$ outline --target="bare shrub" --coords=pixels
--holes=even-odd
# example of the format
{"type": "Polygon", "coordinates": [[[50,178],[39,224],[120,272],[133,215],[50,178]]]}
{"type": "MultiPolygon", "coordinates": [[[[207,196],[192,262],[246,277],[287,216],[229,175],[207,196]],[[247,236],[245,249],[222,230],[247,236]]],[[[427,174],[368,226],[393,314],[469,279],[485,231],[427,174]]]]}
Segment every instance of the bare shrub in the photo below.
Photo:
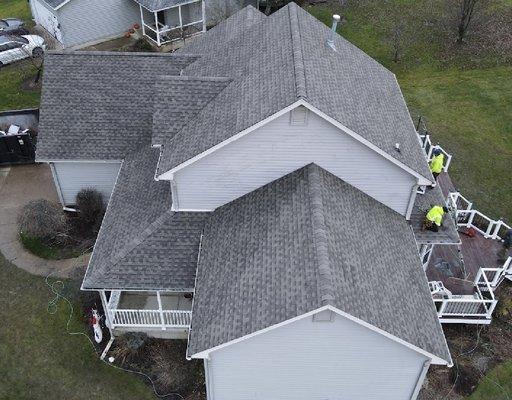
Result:
{"type": "Polygon", "coordinates": [[[30,202],[23,206],[18,216],[18,224],[20,233],[32,237],[41,239],[46,241],[55,239],[59,235],[63,233],[66,229],[66,225],[65,216],[60,205],[44,199],[39,199],[30,202]]]}
{"type": "Polygon", "coordinates": [[[196,360],[187,361],[185,356],[186,354],[186,340],[153,340],[149,346],[148,352],[152,367],[152,371],[156,378],[156,383],[161,387],[163,391],[175,391],[186,397],[194,393],[204,391],[204,377],[202,364],[196,360]]]}
{"type": "Polygon", "coordinates": [[[115,347],[112,351],[112,355],[122,364],[129,362],[137,362],[143,355],[145,351],[146,344],[148,339],[146,334],[134,332],[136,333],[129,332],[120,336],[116,338],[115,347]]]}
{"type": "Polygon", "coordinates": [[[105,211],[105,207],[101,193],[94,189],[83,189],[76,195],[76,205],[78,212],[74,220],[74,225],[78,232],[86,236],[95,235],[98,233],[105,211]]]}

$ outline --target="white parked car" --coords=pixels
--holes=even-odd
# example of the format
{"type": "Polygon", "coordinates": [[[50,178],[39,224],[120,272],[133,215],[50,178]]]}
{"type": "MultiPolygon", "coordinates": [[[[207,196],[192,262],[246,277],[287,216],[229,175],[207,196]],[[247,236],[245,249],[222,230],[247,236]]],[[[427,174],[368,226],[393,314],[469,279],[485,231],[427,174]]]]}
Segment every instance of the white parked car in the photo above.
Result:
{"type": "Polygon", "coordinates": [[[43,55],[45,48],[44,40],[42,37],[35,35],[11,36],[6,35],[4,36],[0,36],[0,67],[18,60],[30,57],[40,57],[43,55]]]}

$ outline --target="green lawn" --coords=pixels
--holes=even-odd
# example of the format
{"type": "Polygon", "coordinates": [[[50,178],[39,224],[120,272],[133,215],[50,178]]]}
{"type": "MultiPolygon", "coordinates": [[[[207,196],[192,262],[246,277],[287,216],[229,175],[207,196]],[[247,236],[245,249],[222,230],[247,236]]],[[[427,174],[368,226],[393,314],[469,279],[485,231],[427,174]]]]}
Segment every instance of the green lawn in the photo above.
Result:
{"type": "Polygon", "coordinates": [[[512,360],[496,367],[483,378],[475,392],[469,397],[469,400],[499,400],[512,399],[512,360]]]}
{"type": "MultiPolygon", "coordinates": [[[[35,76],[36,72],[35,66],[30,61],[25,61],[6,66],[0,69],[0,110],[19,109],[35,107],[39,106],[40,90],[25,90],[20,87],[23,81],[35,76]]],[[[32,25],[30,9],[27,0],[0,0],[0,18],[11,17],[18,17],[24,19],[28,26],[32,25]]]]}
{"type": "MultiPolygon", "coordinates": [[[[58,312],[53,315],[47,314],[47,303],[53,297],[42,278],[32,276],[9,263],[0,255],[0,321],[0,400],[46,399],[87,400],[94,398],[128,400],[155,399],[150,388],[133,375],[117,370],[103,364],[94,353],[87,339],[82,336],[70,336],[65,333],[68,310],[64,302],[60,301],[58,312]]],[[[71,328],[74,332],[87,329],[77,316],[72,319],[71,328]]],[[[73,292],[78,289],[68,289],[67,292],[73,292]]]]}
{"type": "MultiPolygon", "coordinates": [[[[433,138],[455,156],[449,172],[460,192],[474,202],[476,208],[494,218],[504,217],[508,222],[512,222],[512,186],[510,182],[512,159],[512,66],[506,66],[476,69],[460,68],[468,61],[465,55],[455,55],[448,65],[442,54],[442,42],[426,33],[427,29],[417,29],[411,34],[415,41],[406,44],[403,58],[398,64],[392,61],[392,47],[388,38],[390,21],[382,17],[379,8],[385,2],[367,2],[367,6],[353,6],[343,9],[337,7],[315,6],[305,8],[325,23],[330,24],[332,13],[337,12],[344,16],[345,20],[338,32],[395,73],[401,86],[412,115],[420,114],[425,117],[433,138]]],[[[422,16],[420,9],[437,0],[394,0],[404,6],[403,12],[415,21],[422,16]]],[[[510,0],[500,0],[501,7],[512,7],[510,0]]]]}
{"type": "Polygon", "coordinates": [[[32,18],[28,2],[27,0],[0,0],[0,18],[15,17],[23,19],[26,23],[31,24],[32,18]]]}

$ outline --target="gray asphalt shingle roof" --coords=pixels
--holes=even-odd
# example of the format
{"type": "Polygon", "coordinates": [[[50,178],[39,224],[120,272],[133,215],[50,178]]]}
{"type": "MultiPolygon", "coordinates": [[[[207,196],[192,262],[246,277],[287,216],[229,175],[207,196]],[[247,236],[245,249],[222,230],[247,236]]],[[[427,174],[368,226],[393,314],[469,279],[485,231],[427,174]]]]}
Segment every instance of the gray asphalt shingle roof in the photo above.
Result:
{"type": "Polygon", "coordinates": [[[170,211],[171,199],[169,182],[153,180],[159,150],[147,146],[142,150],[128,155],[122,165],[83,283],[85,289],[140,289],[193,290],[196,270],[200,238],[206,213],[175,213],[170,211]]]}
{"type": "Polygon", "coordinates": [[[155,86],[155,97],[153,121],[153,133],[152,144],[156,145],[160,145],[167,139],[171,138],[185,125],[207,104],[225,88],[230,82],[230,78],[212,77],[164,76],[158,79],[155,86]]]}
{"type": "Polygon", "coordinates": [[[133,0],[150,11],[154,12],[178,6],[184,4],[189,3],[191,0],[133,0]]]}
{"type": "Polygon", "coordinates": [[[431,175],[422,153],[413,124],[394,74],[389,71],[362,51],[338,35],[335,39],[337,52],[327,49],[324,44],[329,28],[292,2],[286,7],[268,17],[253,18],[254,11],[245,11],[243,18],[252,21],[251,25],[232,31],[225,26],[232,24],[229,19],[199,39],[197,44],[192,43],[180,50],[180,54],[202,54],[199,59],[184,69],[183,74],[191,76],[219,76],[233,78],[232,82],[184,127],[165,143],[159,165],[158,173],[164,173],[245,129],[276,113],[299,99],[303,99],[318,109],[425,177],[431,179],[431,175]],[[400,143],[401,153],[395,151],[395,143],[400,143]],[[219,45],[219,37],[230,39],[219,45]]]}
{"type": "Polygon", "coordinates": [[[412,231],[402,216],[314,164],[311,164],[215,210],[206,221],[201,248],[188,353],[192,355],[303,314],[328,304],[377,327],[442,359],[450,361],[450,356],[418,256],[418,252],[412,231]]]}
{"type": "Polygon", "coordinates": [[[122,160],[128,153],[151,143],[151,133],[154,108],[154,83],[157,75],[178,75],[182,69],[197,58],[192,56],[148,53],[70,52],[48,52],[45,56],[45,67],[40,111],[39,137],[36,155],[38,160],[70,160],[77,159],[100,160],[122,160]]]}

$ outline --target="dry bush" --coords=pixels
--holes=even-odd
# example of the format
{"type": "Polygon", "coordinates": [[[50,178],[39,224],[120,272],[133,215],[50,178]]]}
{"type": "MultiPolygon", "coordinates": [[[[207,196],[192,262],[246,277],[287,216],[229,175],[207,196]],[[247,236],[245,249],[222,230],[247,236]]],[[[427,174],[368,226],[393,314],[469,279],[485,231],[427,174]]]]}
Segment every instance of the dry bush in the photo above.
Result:
{"type": "Polygon", "coordinates": [[[83,189],[76,195],[76,205],[78,212],[73,220],[73,223],[78,232],[86,236],[95,235],[98,233],[105,211],[105,207],[101,193],[93,189],[83,189]]]}
{"type": "Polygon", "coordinates": [[[28,236],[45,240],[52,240],[62,233],[66,231],[66,223],[65,216],[60,205],[44,199],[31,201],[22,207],[18,216],[18,224],[20,233],[28,236]]]}
{"type": "Polygon", "coordinates": [[[116,338],[115,347],[112,351],[112,355],[122,364],[129,362],[140,362],[140,359],[144,357],[147,341],[148,339],[146,334],[134,332],[136,333],[129,332],[120,336],[116,338]]]}
{"type": "Polygon", "coordinates": [[[204,376],[202,363],[197,360],[186,361],[186,340],[154,340],[150,343],[148,350],[152,371],[156,378],[156,383],[161,387],[164,392],[172,391],[177,392],[186,397],[194,393],[201,393],[204,389],[204,376]]]}

